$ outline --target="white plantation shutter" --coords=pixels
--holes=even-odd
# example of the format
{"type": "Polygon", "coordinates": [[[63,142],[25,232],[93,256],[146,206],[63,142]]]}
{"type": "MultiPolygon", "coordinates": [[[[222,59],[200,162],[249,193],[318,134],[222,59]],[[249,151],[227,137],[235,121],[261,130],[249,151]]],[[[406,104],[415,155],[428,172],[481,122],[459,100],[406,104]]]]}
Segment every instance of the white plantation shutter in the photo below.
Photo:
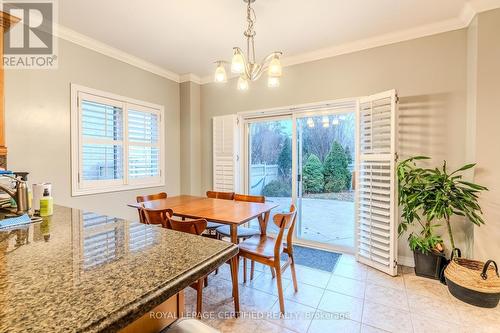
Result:
{"type": "Polygon", "coordinates": [[[81,165],[80,180],[82,187],[93,187],[100,183],[104,183],[107,185],[118,185],[123,183],[124,174],[123,165],[123,121],[124,117],[123,112],[123,104],[111,99],[81,93],[79,96],[80,105],[81,153],[81,165]]]}
{"type": "Polygon", "coordinates": [[[128,174],[130,183],[141,182],[161,182],[161,164],[160,147],[161,139],[160,114],[158,111],[144,108],[139,106],[128,105],[127,125],[128,139],[128,174]]]}
{"type": "Polygon", "coordinates": [[[357,257],[359,261],[391,275],[397,275],[397,228],[396,224],[397,216],[396,182],[395,178],[397,99],[395,90],[385,92],[360,99],[358,111],[358,120],[357,143],[358,147],[357,188],[356,216],[357,224],[357,257]]]}
{"type": "Polygon", "coordinates": [[[239,123],[237,115],[229,115],[227,116],[219,116],[213,118],[213,191],[236,192],[239,190],[239,123]]]}
{"type": "Polygon", "coordinates": [[[164,185],[165,176],[163,170],[165,155],[163,148],[164,136],[164,127],[162,119],[163,110],[162,106],[139,101],[75,85],[71,85],[71,92],[72,97],[71,112],[72,184],[72,195],[81,195],[164,185]]]}

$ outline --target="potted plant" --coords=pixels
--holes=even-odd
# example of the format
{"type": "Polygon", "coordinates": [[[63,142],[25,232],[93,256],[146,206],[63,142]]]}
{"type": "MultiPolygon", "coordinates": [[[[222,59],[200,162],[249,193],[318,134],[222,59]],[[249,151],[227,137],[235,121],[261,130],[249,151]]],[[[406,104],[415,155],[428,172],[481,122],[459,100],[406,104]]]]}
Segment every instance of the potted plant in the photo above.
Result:
{"type": "Polygon", "coordinates": [[[416,274],[437,279],[446,262],[444,255],[443,241],[440,235],[436,234],[436,230],[443,222],[446,226],[452,249],[456,249],[452,231],[451,217],[455,215],[463,216],[476,225],[480,225],[484,223],[481,209],[477,201],[479,192],[487,189],[486,187],[463,180],[463,172],[474,167],[476,164],[468,164],[450,173],[447,169],[446,160],[441,168],[423,168],[417,166],[416,161],[430,159],[424,156],[416,156],[403,161],[397,166],[399,204],[402,208],[401,222],[398,227],[398,232],[400,236],[408,230],[409,226],[416,224],[418,229],[411,232],[408,238],[410,248],[414,254],[416,274]]]}

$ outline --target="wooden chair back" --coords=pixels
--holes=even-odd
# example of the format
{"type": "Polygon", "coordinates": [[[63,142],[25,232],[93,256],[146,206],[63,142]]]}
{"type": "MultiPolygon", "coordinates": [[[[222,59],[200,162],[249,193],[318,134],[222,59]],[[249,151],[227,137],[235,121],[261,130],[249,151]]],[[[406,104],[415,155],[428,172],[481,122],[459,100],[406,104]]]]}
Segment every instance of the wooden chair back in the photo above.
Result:
{"type": "Polygon", "coordinates": [[[237,201],[251,202],[258,203],[265,203],[266,199],[265,196],[255,196],[251,195],[235,194],[234,196],[234,200],[237,201]]]}
{"type": "Polygon", "coordinates": [[[140,223],[151,224],[156,224],[160,225],[165,228],[171,228],[170,223],[171,218],[174,212],[170,209],[161,209],[159,210],[142,207],[140,210],[140,214],[145,219],[140,223]]]}
{"type": "Polygon", "coordinates": [[[140,203],[147,201],[157,200],[162,199],[166,199],[167,197],[167,193],[163,192],[158,193],[149,195],[136,196],[136,200],[139,204],[140,203]]]}
{"type": "Polygon", "coordinates": [[[171,228],[172,229],[178,231],[192,234],[197,235],[201,235],[205,230],[207,226],[207,221],[204,219],[197,220],[181,221],[170,219],[169,221],[171,228]]]}
{"type": "Polygon", "coordinates": [[[273,217],[273,221],[276,226],[281,229],[289,229],[295,221],[295,217],[296,213],[295,210],[295,206],[292,204],[290,207],[290,212],[286,213],[281,213],[277,214],[273,217]]]}
{"type": "Polygon", "coordinates": [[[275,256],[275,260],[280,258],[280,256],[283,251],[283,237],[286,231],[287,233],[287,251],[293,251],[293,232],[295,227],[296,219],[296,207],[292,204],[288,213],[281,213],[277,214],[273,217],[273,221],[278,228],[280,229],[276,239],[274,251],[275,256]]]}
{"type": "Polygon", "coordinates": [[[234,199],[235,193],[233,192],[222,192],[212,191],[208,191],[207,190],[206,195],[208,198],[221,199],[228,200],[232,200],[234,199]]]}
{"type": "MultiPolygon", "coordinates": [[[[155,194],[138,196],[136,198],[137,203],[142,203],[142,202],[155,200],[162,199],[166,199],[167,197],[167,193],[163,192],[155,194]]],[[[141,223],[143,223],[148,224],[143,213],[142,213],[140,209],[139,210],[139,219],[141,223]]]]}

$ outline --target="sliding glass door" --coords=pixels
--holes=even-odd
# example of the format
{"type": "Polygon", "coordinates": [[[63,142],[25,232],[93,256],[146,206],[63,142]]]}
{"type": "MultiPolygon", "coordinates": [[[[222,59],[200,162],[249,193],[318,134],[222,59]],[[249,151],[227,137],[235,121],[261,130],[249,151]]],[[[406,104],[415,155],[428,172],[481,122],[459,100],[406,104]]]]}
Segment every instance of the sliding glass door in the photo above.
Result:
{"type": "MultiPolygon", "coordinates": [[[[315,246],[353,251],[355,231],[353,173],[355,161],[355,104],[351,103],[348,107],[332,108],[325,110],[308,111],[279,117],[269,117],[246,120],[246,136],[245,140],[246,158],[246,192],[252,195],[264,195],[268,201],[279,203],[279,207],[271,211],[275,213],[288,210],[290,203],[296,203],[298,214],[295,238],[299,242],[315,246]]],[[[269,233],[276,233],[276,228],[270,219],[268,226],[269,233]]],[[[258,229],[258,222],[252,222],[251,226],[258,229]]]]}
{"type": "MultiPolygon", "coordinates": [[[[288,210],[292,199],[292,121],[291,117],[279,117],[254,120],[247,122],[247,137],[246,139],[247,159],[246,177],[247,181],[247,193],[254,195],[265,195],[267,201],[278,203],[280,206],[273,210],[274,213],[288,210]]],[[[269,233],[274,233],[277,229],[272,221],[272,214],[268,226],[269,233]]],[[[258,222],[251,222],[251,227],[258,228],[258,222]]]]}
{"type": "Polygon", "coordinates": [[[297,204],[299,208],[299,216],[297,230],[297,238],[302,241],[335,248],[350,250],[354,249],[354,233],[355,229],[353,176],[355,157],[355,114],[353,109],[312,112],[294,117],[296,124],[297,141],[296,150],[298,183],[297,190],[297,204]]]}

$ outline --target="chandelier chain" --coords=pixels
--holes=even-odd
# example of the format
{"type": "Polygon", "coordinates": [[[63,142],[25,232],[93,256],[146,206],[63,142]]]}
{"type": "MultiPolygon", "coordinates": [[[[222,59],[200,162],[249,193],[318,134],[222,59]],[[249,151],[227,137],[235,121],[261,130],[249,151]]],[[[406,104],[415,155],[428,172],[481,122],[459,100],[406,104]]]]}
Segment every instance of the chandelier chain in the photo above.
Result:
{"type": "Polygon", "coordinates": [[[251,6],[251,1],[248,1],[247,8],[247,20],[248,26],[244,34],[247,38],[247,59],[248,59],[250,63],[255,63],[256,56],[255,53],[255,47],[254,38],[256,34],[254,30],[254,28],[257,18],[256,19],[256,14],[254,10],[251,6]],[[250,50],[252,51],[250,54],[250,50]]]}

